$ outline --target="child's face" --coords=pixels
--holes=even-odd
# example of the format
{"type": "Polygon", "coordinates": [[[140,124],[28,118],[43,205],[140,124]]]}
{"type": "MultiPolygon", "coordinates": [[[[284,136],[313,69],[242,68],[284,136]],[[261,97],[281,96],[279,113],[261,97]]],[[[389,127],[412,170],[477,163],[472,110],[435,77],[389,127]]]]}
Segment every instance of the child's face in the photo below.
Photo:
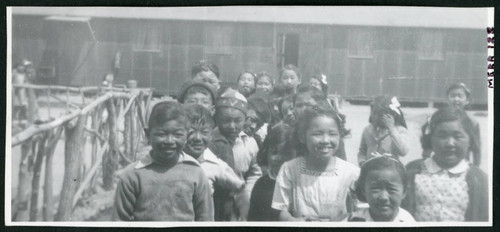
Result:
{"type": "Polygon", "coordinates": [[[187,135],[187,140],[186,145],[184,149],[185,152],[190,155],[197,159],[205,150],[208,146],[212,139],[213,133],[213,129],[211,125],[207,124],[203,125],[197,124],[193,124],[187,135]]]}
{"type": "Polygon", "coordinates": [[[457,109],[463,109],[469,102],[467,98],[467,96],[463,88],[457,88],[452,90],[451,90],[448,95],[448,100],[449,104],[457,109]]]}
{"type": "Polygon", "coordinates": [[[309,82],[310,86],[319,90],[320,91],[322,91],[322,86],[320,82],[320,81],[315,78],[311,78],[309,82]]]}
{"type": "Polygon", "coordinates": [[[197,93],[187,94],[184,100],[184,105],[187,106],[199,105],[211,111],[213,105],[212,98],[208,95],[204,93],[198,92],[197,93]]]}
{"type": "Polygon", "coordinates": [[[259,117],[254,109],[249,109],[247,112],[246,118],[245,120],[244,129],[243,129],[246,134],[253,137],[254,136],[256,131],[261,127],[263,123],[262,121],[259,117]]]}
{"type": "Polygon", "coordinates": [[[193,80],[197,81],[201,81],[211,86],[216,90],[218,90],[220,86],[219,80],[215,74],[211,71],[203,71],[201,72],[200,72],[193,77],[193,80]]]}
{"type": "Polygon", "coordinates": [[[255,88],[255,80],[253,75],[249,73],[243,73],[245,74],[241,75],[238,81],[238,91],[244,95],[244,96],[248,96],[254,92],[255,88]]]}
{"type": "Polygon", "coordinates": [[[170,120],[165,122],[150,129],[148,138],[153,150],[152,155],[158,160],[167,162],[178,155],[183,149],[186,142],[187,131],[185,118],[178,118],[180,119],[170,120]]]}
{"type": "Polygon", "coordinates": [[[294,112],[295,116],[298,118],[304,111],[307,107],[310,107],[317,106],[317,102],[311,96],[310,92],[307,92],[303,93],[297,94],[295,101],[294,112]]]}
{"type": "Polygon", "coordinates": [[[285,89],[289,90],[293,90],[295,91],[297,87],[300,83],[300,80],[297,75],[293,70],[285,70],[282,75],[280,80],[285,88],[285,89]]]}
{"type": "Polygon", "coordinates": [[[220,131],[223,136],[232,141],[234,141],[239,134],[243,129],[244,124],[245,120],[245,114],[241,111],[237,109],[229,107],[222,107],[217,109],[217,124],[220,131]]]}
{"type": "Polygon", "coordinates": [[[281,145],[277,145],[273,146],[268,150],[267,159],[268,168],[272,174],[277,175],[282,164],[287,161],[287,154],[285,154],[284,144],[279,144],[281,145]]]}
{"type": "Polygon", "coordinates": [[[386,169],[384,170],[373,170],[368,173],[364,188],[365,196],[370,208],[370,215],[377,221],[392,221],[397,214],[402,200],[405,196],[405,189],[401,177],[395,169],[386,169]]]}
{"type": "Polygon", "coordinates": [[[257,81],[256,86],[256,91],[271,93],[273,89],[273,85],[269,77],[265,76],[263,76],[257,81]]]}
{"type": "Polygon", "coordinates": [[[309,155],[314,157],[318,159],[328,159],[331,157],[333,157],[337,150],[340,140],[340,133],[337,124],[334,119],[326,116],[320,116],[313,119],[310,123],[309,128],[307,128],[305,135],[305,141],[309,155]]]}
{"type": "Polygon", "coordinates": [[[464,129],[462,125],[457,119],[453,121],[445,122],[438,124],[431,134],[431,142],[432,148],[435,154],[434,159],[438,165],[444,168],[449,168],[453,167],[459,163],[460,161],[464,159],[469,150],[469,145],[470,139],[468,134],[464,129]]]}
{"type": "Polygon", "coordinates": [[[381,128],[385,128],[385,126],[382,119],[385,113],[383,111],[379,110],[376,110],[372,111],[372,122],[374,125],[375,126],[381,128]]]}

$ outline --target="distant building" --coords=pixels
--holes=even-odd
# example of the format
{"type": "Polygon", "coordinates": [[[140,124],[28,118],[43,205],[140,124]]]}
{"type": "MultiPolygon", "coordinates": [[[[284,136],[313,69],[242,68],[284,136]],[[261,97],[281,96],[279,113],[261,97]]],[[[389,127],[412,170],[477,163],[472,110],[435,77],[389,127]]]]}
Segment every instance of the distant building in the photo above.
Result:
{"type": "Polygon", "coordinates": [[[190,67],[199,60],[208,59],[220,67],[222,81],[235,81],[239,73],[245,70],[260,71],[265,70],[276,75],[282,65],[290,63],[300,66],[304,80],[308,80],[312,73],[321,71],[327,75],[331,93],[337,92],[348,99],[367,99],[380,94],[394,94],[404,101],[422,102],[443,101],[446,87],[453,82],[465,82],[473,92],[472,103],[487,104],[487,77],[486,9],[476,9],[369,7],[256,7],[160,8],[34,8],[18,7],[13,9],[12,33],[13,59],[22,57],[35,61],[40,82],[67,85],[100,85],[104,74],[119,70],[115,83],[124,83],[132,79],[138,80],[138,87],[151,87],[161,92],[175,95],[184,80],[190,78],[190,67]]]}

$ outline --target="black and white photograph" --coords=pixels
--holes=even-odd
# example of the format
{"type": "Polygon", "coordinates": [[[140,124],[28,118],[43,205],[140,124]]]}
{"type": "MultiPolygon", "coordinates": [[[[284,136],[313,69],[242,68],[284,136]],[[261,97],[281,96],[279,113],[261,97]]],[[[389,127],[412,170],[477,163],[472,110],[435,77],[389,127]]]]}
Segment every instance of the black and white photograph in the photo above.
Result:
{"type": "Polygon", "coordinates": [[[129,227],[227,226],[359,227],[493,226],[493,93],[494,41],[493,8],[449,7],[367,6],[207,6],[203,7],[7,7],[7,78],[5,169],[5,222],[7,226],[80,226],[129,227]]]}

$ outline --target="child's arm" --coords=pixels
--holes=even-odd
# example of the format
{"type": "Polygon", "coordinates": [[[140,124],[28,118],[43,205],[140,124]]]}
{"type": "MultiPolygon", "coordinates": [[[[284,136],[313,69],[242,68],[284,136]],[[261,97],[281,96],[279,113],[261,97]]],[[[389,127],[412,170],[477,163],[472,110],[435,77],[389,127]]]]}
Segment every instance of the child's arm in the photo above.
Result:
{"type": "Polygon", "coordinates": [[[389,128],[389,133],[392,141],[391,150],[393,153],[399,156],[404,156],[408,153],[409,149],[409,136],[410,136],[406,128],[399,126],[400,127],[395,127],[389,128]]]}
{"type": "Polygon", "coordinates": [[[219,160],[220,176],[219,174],[216,178],[216,184],[225,189],[231,191],[236,191],[241,189],[245,185],[245,181],[243,180],[235,174],[232,168],[223,161],[219,160]]]}
{"type": "Polygon", "coordinates": [[[195,217],[195,221],[214,221],[214,215],[213,200],[210,186],[208,180],[202,172],[199,172],[198,178],[193,198],[193,206],[195,217]]]}
{"type": "Polygon", "coordinates": [[[257,180],[262,176],[262,172],[256,161],[256,154],[253,154],[250,166],[248,171],[246,172],[245,177],[246,181],[242,191],[237,194],[235,198],[237,204],[240,210],[240,219],[246,221],[247,216],[249,208],[251,192],[257,180]]]}
{"type": "Polygon", "coordinates": [[[114,220],[130,221],[134,220],[134,214],[133,214],[135,203],[137,198],[136,193],[133,182],[129,176],[125,174],[122,178],[121,176],[116,190],[114,208],[115,206],[115,211],[113,217],[114,220]]]}
{"type": "Polygon", "coordinates": [[[367,144],[365,139],[366,129],[366,127],[362,135],[359,149],[358,154],[358,163],[360,167],[366,160],[367,156],[367,144]]]}
{"type": "Polygon", "coordinates": [[[477,137],[476,142],[477,146],[475,146],[472,148],[473,158],[473,163],[478,166],[480,165],[481,161],[481,145],[480,132],[479,123],[475,122],[474,131],[476,137],[477,137]]]}

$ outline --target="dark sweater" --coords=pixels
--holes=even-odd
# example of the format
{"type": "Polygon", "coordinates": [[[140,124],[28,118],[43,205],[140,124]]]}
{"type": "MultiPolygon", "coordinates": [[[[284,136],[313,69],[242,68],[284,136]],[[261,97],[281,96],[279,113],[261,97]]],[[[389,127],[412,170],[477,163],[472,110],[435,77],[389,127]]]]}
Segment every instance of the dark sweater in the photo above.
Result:
{"type": "Polygon", "coordinates": [[[248,216],[248,221],[279,221],[279,215],[280,211],[275,209],[271,208],[271,206],[275,184],[276,181],[271,179],[267,174],[259,179],[257,181],[252,191],[250,202],[250,208],[248,216]]]}
{"type": "Polygon", "coordinates": [[[115,218],[120,220],[129,221],[213,221],[213,202],[211,196],[211,190],[208,181],[199,165],[184,155],[186,159],[180,161],[172,167],[167,168],[154,162],[148,157],[129,167],[120,177],[116,192],[115,203],[115,218]]]}
{"type": "MultiPolygon", "coordinates": [[[[469,190],[469,204],[465,213],[465,221],[488,221],[488,184],[486,174],[475,165],[471,164],[466,174],[466,180],[469,190]]],[[[421,172],[424,160],[420,159],[409,163],[406,168],[409,182],[409,189],[405,199],[403,201],[401,206],[413,215],[416,207],[415,184],[415,176],[421,172]]]]}

